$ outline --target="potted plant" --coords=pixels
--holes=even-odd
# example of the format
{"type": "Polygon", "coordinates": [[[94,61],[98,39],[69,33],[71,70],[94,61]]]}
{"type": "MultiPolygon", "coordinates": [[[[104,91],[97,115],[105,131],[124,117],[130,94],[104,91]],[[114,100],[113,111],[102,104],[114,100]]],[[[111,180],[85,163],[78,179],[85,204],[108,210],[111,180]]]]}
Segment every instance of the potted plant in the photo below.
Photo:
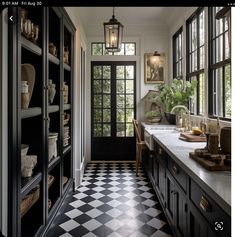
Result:
{"type": "Polygon", "coordinates": [[[159,102],[159,100],[161,101],[163,109],[164,109],[165,115],[166,118],[169,123],[174,124],[176,123],[175,114],[173,116],[171,112],[173,108],[177,105],[187,106],[188,103],[190,98],[195,94],[195,90],[197,85],[197,81],[193,80],[192,82],[188,81],[184,81],[181,79],[173,79],[173,81],[168,85],[169,84],[164,84],[159,86],[159,90],[160,94],[154,99],[159,102]]]}
{"type": "Polygon", "coordinates": [[[157,123],[161,121],[162,115],[161,117],[161,112],[156,110],[152,110],[148,112],[145,114],[145,116],[148,122],[153,123],[157,123]]]}

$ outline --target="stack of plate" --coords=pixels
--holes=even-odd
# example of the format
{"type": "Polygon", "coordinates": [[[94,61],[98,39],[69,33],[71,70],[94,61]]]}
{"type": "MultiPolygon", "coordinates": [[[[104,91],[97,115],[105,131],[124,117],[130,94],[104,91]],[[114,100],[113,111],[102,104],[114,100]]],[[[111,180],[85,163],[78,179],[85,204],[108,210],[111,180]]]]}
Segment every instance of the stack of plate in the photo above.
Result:
{"type": "Polygon", "coordinates": [[[63,145],[64,147],[69,145],[69,138],[70,140],[69,131],[69,127],[68,126],[64,126],[64,132],[63,141],[63,145]]]}

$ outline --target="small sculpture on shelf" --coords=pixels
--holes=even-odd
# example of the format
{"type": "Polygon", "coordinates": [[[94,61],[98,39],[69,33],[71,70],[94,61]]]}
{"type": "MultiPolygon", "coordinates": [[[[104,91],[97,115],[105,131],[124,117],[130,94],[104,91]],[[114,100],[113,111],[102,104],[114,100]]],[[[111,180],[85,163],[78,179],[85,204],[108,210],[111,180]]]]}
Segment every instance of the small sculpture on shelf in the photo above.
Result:
{"type": "Polygon", "coordinates": [[[27,154],[29,147],[30,146],[26,145],[22,144],[21,147],[21,173],[22,177],[31,177],[33,173],[33,170],[37,163],[37,156],[35,155],[30,155],[32,156],[27,155],[27,154]]]}
{"type": "Polygon", "coordinates": [[[64,63],[69,64],[69,53],[68,46],[64,47],[64,58],[63,56],[64,63]]]}
{"type": "Polygon", "coordinates": [[[52,43],[54,42],[50,42],[49,45],[49,53],[56,57],[57,57],[57,51],[56,46],[52,43]]]}
{"type": "Polygon", "coordinates": [[[27,109],[30,103],[33,93],[35,81],[36,75],[35,67],[32,64],[26,63],[25,64],[21,64],[21,91],[22,109],[27,109]]]}
{"type": "Polygon", "coordinates": [[[30,96],[29,89],[28,91],[29,85],[28,86],[27,81],[21,81],[21,108],[24,109],[28,109],[29,104],[30,100],[30,96]]]}
{"type": "Polygon", "coordinates": [[[69,91],[68,84],[67,86],[65,81],[63,84],[63,92],[64,104],[68,104],[68,89],[69,91]]]}
{"type": "Polygon", "coordinates": [[[24,37],[31,41],[35,44],[37,44],[37,42],[39,34],[39,26],[34,24],[29,18],[28,20],[28,12],[27,10],[22,8],[21,11],[21,32],[24,37]]]}
{"type": "Polygon", "coordinates": [[[58,133],[49,133],[48,140],[48,158],[49,162],[54,158],[58,157],[57,156],[57,142],[56,142],[58,137],[58,133]]]}
{"type": "Polygon", "coordinates": [[[49,80],[48,92],[49,102],[51,104],[52,104],[56,93],[56,88],[55,90],[56,85],[52,83],[52,80],[49,80]]]}
{"type": "Polygon", "coordinates": [[[66,113],[64,113],[63,124],[64,125],[68,124],[70,118],[70,114],[66,113]]]}

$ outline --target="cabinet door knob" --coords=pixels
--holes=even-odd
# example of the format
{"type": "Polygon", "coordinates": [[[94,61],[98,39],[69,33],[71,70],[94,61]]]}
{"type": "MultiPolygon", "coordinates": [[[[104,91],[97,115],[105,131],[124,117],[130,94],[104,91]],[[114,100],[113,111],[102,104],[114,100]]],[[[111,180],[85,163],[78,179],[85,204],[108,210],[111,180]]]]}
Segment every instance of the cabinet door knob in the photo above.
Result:
{"type": "Polygon", "coordinates": [[[163,153],[163,149],[160,147],[159,146],[158,153],[162,155],[163,153]]]}
{"type": "Polygon", "coordinates": [[[178,167],[177,169],[176,165],[173,165],[172,171],[175,176],[178,172],[178,167]]]}
{"type": "Polygon", "coordinates": [[[210,204],[207,199],[203,196],[202,195],[200,202],[200,206],[203,211],[208,212],[210,208],[210,204]]]}

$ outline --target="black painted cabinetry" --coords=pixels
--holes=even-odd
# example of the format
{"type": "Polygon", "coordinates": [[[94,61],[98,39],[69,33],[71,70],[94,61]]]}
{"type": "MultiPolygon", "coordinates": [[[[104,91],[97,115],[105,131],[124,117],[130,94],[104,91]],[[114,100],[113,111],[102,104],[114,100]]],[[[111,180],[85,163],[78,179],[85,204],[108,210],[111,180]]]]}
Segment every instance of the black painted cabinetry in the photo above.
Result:
{"type": "Polygon", "coordinates": [[[73,119],[73,63],[74,35],[75,29],[67,14],[63,8],[35,8],[25,7],[22,14],[22,8],[9,8],[9,15],[13,16],[13,22],[9,22],[8,32],[9,44],[8,66],[9,82],[9,109],[8,113],[9,117],[9,193],[8,216],[8,236],[43,236],[60,207],[67,193],[72,189],[73,183],[73,148],[72,143],[73,119]],[[23,72],[22,65],[29,65],[35,69],[35,80],[28,108],[22,109],[21,88],[21,84],[23,72]],[[27,156],[37,156],[37,162],[31,177],[23,177],[21,170],[23,165],[21,155],[21,144],[28,144],[28,149],[27,156]],[[52,150],[49,139],[52,135],[56,136],[56,140],[54,144],[55,151],[53,156],[49,158],[52,150]],[[55,88],[55,96],[51,99],[51,83],[55,88]],[[52,51],[49,47],[50,43],[54,44],[56,50],[52,51]],[[35,29],[38,29],[38,38],[34,40],[36,33],[35,29]],[[67,114],[69,114],[69,120],[66,119],[67,114]],[[24,12],[24,19],[21,18],[24,12]],[[65,99],[66,93],[69,94],[65,99]]]}
{"type": "Polygon", "coordinates": [[[171,227],[174,236],[181,237],[202,237],[231,236],[231,217],[227,215],[209,195],[175,162],[159,144],[155,140],[154,145],[154,149],[153,158],[143,163],[148,174],[152,174],[150,178],[167,219],[171,227]]]}

